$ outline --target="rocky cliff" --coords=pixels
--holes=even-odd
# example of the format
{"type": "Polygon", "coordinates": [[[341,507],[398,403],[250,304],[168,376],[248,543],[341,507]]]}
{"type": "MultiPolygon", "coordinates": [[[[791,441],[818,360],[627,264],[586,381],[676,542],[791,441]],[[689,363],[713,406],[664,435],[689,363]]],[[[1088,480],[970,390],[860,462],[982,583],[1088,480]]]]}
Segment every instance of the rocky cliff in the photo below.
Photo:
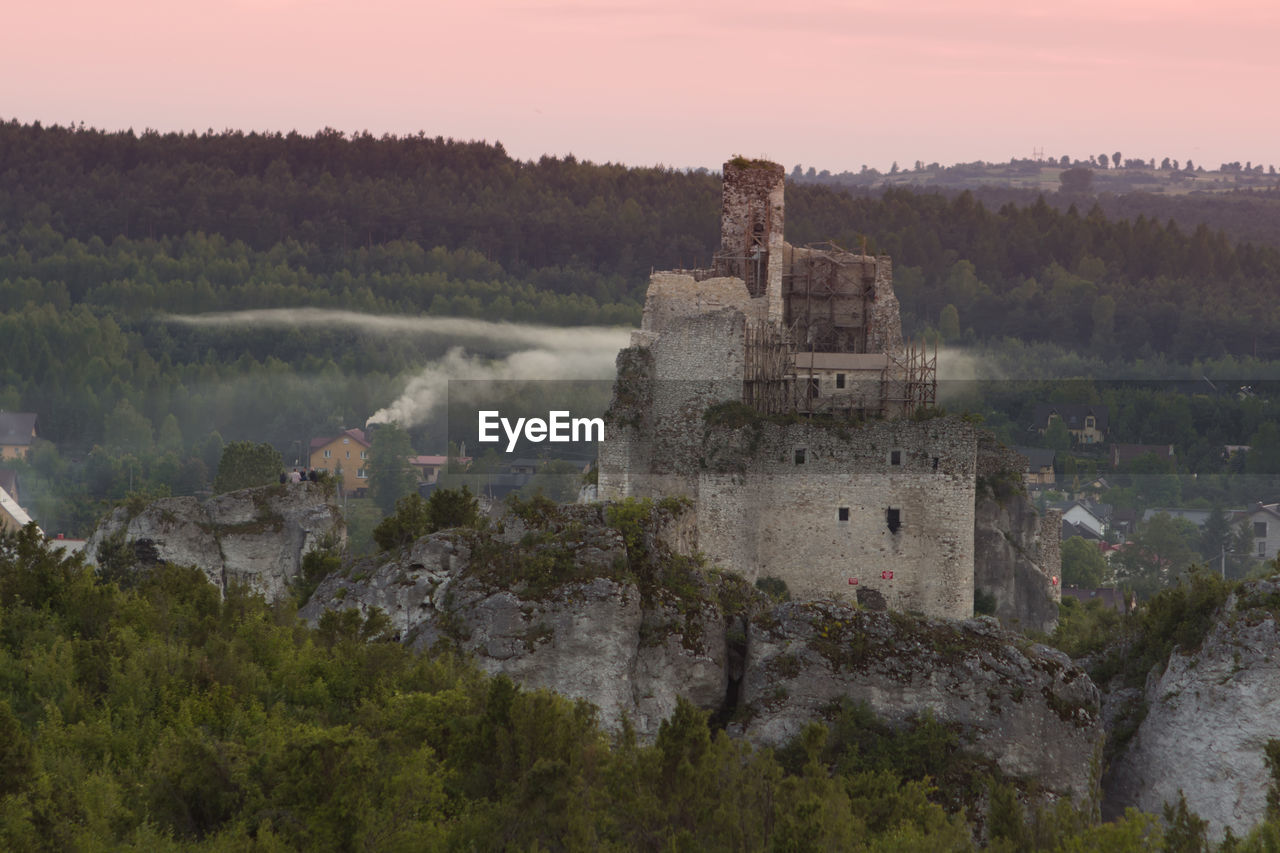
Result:
{"type": "Polygon", "coordinates": [[[948,622],[914,618],[896,613],[860,612],[832,603],[783,603],[752,618],[741,698],[750,716],[742,732],[751,739],[772,744],[783,743],[844,696],[866,704],[881,717],[901,722],[925,709],[960,733],[961,742],[977,754],[991,759],[1005,775],[1025,780],[1034,779],[1050,791],[1083,794],[1089,790],[1090,768],[1101,743],[1100,696],[1092,681],[1063,653],[1004,631],[990,618],[948,622]]]}
{"type": "Polygon", "coordinates": [[[273,599],[285,595],[289,583],[297,576],[303,554],[327,541],[340,547],[345,544],[346,528],[331,486],[313,483],[298,483],[239,490],[201,501],[191,496],[160,499],[136,514],[119,506],[103,520],[88,541],[85,550],[92,560],[100,544],[118,536],[131,545],[141,562],[158,561],[197,566],[222,590],[232,583],[243,583],[273,599]]]}
{"type": "Polygon", "coordinates": [[[1265,818],[1267,790],[1272,781],[1263,754],[1268,740],[1280,737],[1280,629],[1276,626],[1280,604],[1280,579],[1248,581],[1228,596],[1198,647],[1175,647],[1166,665],[1156,664],[1142,688],[1128,688],[1117,682],[1107,695],[1107,717],[1116,721],[1112,737],[1132,731],[1105,777],[1106,813],[1118,813],[1128,805],[1159,813],[1166,802],[1176,802],[1181,790],[1190,809],[1209,821],[1211,837],[1221,838],[1228,827],[1239,836],[1265,818]]]}
{"type": "Polygon", "coordinates": [[[1007,479],[979,483],[975,511],[974,574],[975,608],[985,599],[993,614],[1005,626],[1022,631],[1051,632],[1058,621],[1060,588],[1052,583],[1060,574],[1059,546],[1061,515],[1054,509],[1042,517],[1019,489],[1010,488],[1007,479]]]}
{"type": "Polygon", "coordinates": [[[831,602],[776,602],[731,573],[720,574],[684,551],[687,522],[678,507],[641,504],[566,507],[509,517],[487,533],[453,531],[426,537],[402,552],[363,562],[323,581],[301,613],[314,622],[328,609],[385,610],[404,640],[422,648],[443,640],[473,654],[484,669],[594,703],[612,728],[628,717],[642,738],[652,738],[680,694],[717,714],[730,730],[762,744],[784,744],[809,722],[833,713],[843,696],[863,703],[888,721],[905,722],[927,710],[959,734],[962,744],[1012,776],[1062,795],[1089,796],[1101,735],[1098,693],[1086,675],[1062,654],[1001,630],[993,620],[937,621],[890,613],[871,613],[831,602]]]}

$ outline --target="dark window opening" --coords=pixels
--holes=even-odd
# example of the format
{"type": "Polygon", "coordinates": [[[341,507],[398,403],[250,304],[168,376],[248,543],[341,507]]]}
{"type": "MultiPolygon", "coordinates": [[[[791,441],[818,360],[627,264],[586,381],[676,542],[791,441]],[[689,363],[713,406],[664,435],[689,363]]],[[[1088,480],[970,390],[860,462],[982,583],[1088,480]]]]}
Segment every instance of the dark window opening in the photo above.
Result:
{"type": "Polygon", "coordinates": [[[794,455],[794,463],[798,465],[806,463],[806,451],[803,447],[795,450],[794,455]]]}
{"type": "Polygon", "coordinates": [[[932,459],[932,467],[934,471],[938,470],[940,458],[935,455],[932,459]]]}
{"type": "Polygon", "coordinates": [[[896,466],[901,465],[901,451],[897,450],[892,450],[890,456],[890,464],[896,466]]]}
{"type": "Polygon", "coordinates": [[[889,508],[886,512],[888,529],[891,533],[896,534],[901,527],[900,510],[895,508],[889,508]]]}
{"type": "Polygon", "coordinates": [[[884,595],[876,590],[864,587],[860,587],[856,593],[857,602],[862,609],[873,611],[883,611],[887,610],[887,601],[884,595]]]}
{"type": "Polygon", "coordinates": [[[809,395],[811,399],[816,398],[820,396],[820,378],[814,377],[809,380],[809,395]]]}
{"type": "Polygon", "coordinates": [[[846,375],[842,373],[837,373],[835,379],[835,387],[838,389],[844,389],[846,386],[846,375]]]}
{"type": "Polygon", "coordinates": [[[838,520],[842,522],[848,522],[850,518],[850,509],[847,507],[840,507],[838,510],[838,520]]]}
{"type": "Polygon", "coordinates": [[[1266,538],[1267,534],[1267,522],[1253,522],[1254,536],[1257,538],[1266,538]]]}

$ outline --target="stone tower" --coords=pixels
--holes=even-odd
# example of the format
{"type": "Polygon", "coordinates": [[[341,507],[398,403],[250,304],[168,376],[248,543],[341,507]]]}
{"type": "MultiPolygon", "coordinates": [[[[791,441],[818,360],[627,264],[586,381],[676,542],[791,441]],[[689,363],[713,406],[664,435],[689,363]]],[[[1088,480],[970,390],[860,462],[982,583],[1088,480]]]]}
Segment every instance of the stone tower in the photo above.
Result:
{"type": "Polygon", "coordinates": [[[724,164],[720,252],[716,259],[716,274],[742,278],[752,298],[766,297],[768,301],[767,318],[780,323],[783,317],[782,281],[784,254],[784,204],[785,172],[781,164],[736,157],[724,164]]]}
{"type": "MultiPolygon", "coordinates": [[[[640,326],[618,360],[618,376],[600,454],[598,493],[603,501],[682,495],[694,500],[696,545],[710,560],[748,578],[777,577],[800,599],[855,598],[866,607],[916,611],[939,618],[971,617],[977,564],[977,482],[1003,470],[1019,471],[1025,462],[988,451],[977,427],[960,417],[913,417],[936,402],[936,357],[904,345],[890,258],[846,251],[833,243],[795,247],[783,241],[785,172],[779,164],[736,157],[724,164],[721,245],[712,268],[653,273],[640,326]]],[[[1056,517],[1042,521],[1030,506],[1017,524],[986,523],[983,541],[1004,549],[994,559],[988,546],[982,558],[984,589],[996,591],[998,607],[1045,631],[1052,627],[1058,558],[1056,517]]]]}

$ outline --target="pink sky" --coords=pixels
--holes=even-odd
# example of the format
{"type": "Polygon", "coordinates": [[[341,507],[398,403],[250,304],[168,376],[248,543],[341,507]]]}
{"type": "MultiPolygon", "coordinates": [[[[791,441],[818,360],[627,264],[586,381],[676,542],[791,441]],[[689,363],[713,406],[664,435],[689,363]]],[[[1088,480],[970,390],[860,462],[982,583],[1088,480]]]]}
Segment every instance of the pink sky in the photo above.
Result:
{"type": "Polygon", "coordinates": [[[417,133],[502,142],[513,156],[531,158],[547,153],[631,164],[716,167],[735,152],[837,171],[927,161],[1007,160],[1010,156],[1122,153],[1127,157],[1192,159],[1213,168],[1226,159],[1280,164],[1277,89],[1280,77],[1280,5],[1265,0],[1064,2],[971,0],[732,2],[688,0],[344,0],[43,0],[9,5],[0,68],[0,118],[113,128],[319,130],[417,133]]]}

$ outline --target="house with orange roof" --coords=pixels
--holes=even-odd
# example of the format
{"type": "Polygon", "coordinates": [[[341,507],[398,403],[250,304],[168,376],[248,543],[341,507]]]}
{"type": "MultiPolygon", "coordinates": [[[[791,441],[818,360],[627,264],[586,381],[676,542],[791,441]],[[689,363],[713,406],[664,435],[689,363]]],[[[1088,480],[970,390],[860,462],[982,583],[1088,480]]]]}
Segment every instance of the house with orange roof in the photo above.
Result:
{"type": "MultiPolygon", "coordinates": [[[[438,482],[440,473],[449,465],[449,457],[444,455],[418,455],[409,457],[408,462],[418,475],[421,483],[426,484],[434,484],[438,482]]],[[[454,461],[461,470],[466,470],[471,461],[471,457],[456,457],[454,461]]]]}
{"type": "Polygon", "coordinates": [[[342,475],[343,487],[348,492],[360,496],[366,493],[369,483],[368,479],[371,445],[363,430],[353,427],[331,437],[312,438],[310,442],[309,467],[319,471],[342,475]]]}

